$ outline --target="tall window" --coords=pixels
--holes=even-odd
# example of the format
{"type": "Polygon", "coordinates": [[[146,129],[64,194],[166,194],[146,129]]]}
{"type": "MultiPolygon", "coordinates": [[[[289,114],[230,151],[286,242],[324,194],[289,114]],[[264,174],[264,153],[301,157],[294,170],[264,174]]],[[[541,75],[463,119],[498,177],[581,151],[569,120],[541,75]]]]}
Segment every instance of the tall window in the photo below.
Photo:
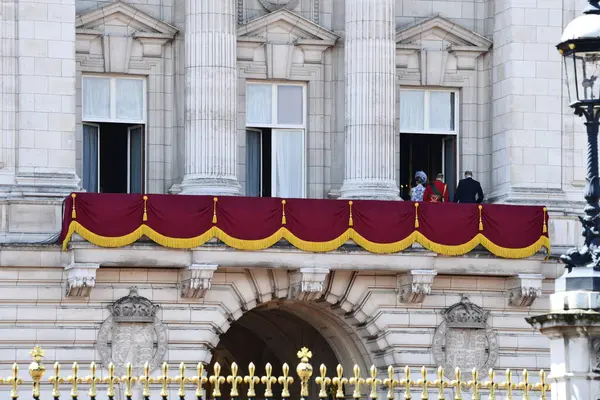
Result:
{"type": "Polygon", "coordinates": [[[400,92],[400,134],[401,144],[400,148],[401,156],[400,165],[401,183],[401,194],[404,199],[409,199],[410,188],[415,184],[414,177],[415,171],[422,170],[426,172],[430,180],[434,180],[438,173],[443,173],[452,198],[457,183],[458,163],[457,150],[458,122],[458,93],[454,90],[406,89],[402,88],[400,92]]]}
{"type": "Polygon", "coordinates": [[[305,85],[285,83],[278,84],[249,82],[246,87],[246,195],[251,196],[301,198],[305,196],[305,142],[306,120],[306,100],[305,85]]]}
{"type": "Polygon", "coordinates": [[[146,78],[128,77],[90,76],[85,75],[82,82],[83,155],[83,187],[89,192],[124,193],[143,193],[145,177],[145,134],[146,112],[146,78]]]}

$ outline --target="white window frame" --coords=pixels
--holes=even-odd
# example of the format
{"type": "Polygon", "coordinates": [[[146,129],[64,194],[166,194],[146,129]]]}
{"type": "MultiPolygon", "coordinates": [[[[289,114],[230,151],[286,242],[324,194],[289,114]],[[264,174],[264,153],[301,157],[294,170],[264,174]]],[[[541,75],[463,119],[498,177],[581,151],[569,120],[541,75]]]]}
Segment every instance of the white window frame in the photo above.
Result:
{"type": "MultiPolygon", "coordinates": [[[[246,129],[250,129],[271,128],[272,132],[278,130],[293,130],[302,131],[302,135],[304,146],[302,154],[302,178],[303,182],[302,191],[302,198],[306,198],[307,188],[307,183],[306,179],[307,171],[306,159],[307,147],[307,128],[306,130],[308,116],[307,103],[307,87],[306,83],[289,82],[281,81],[247,81],[245,86],[256,85],[271,85],[272,89],[271,106],[271,123],[248,123],[246,114],[246,129]],[[302,88],[303,98],[303,123],[299,125],[297,124],[277,124],[278,116],[277,108],[278,100],[278,86],[296,86],[302,88]]],[[[275,155],[273,150],[275,146],[274,144],[276,140],[275,135],[271,136],[271,193],[277,193],[276,180],[275,155]]],[[[261,162],[261,178],[262,176],[262,160],[261,162]]],[[[262,179],[261,181],[261,196],[262,194],[262,179]]]]}
{"type": "Polygon", "coordinates": [[[98,122],[136,124],[140,124],[147,125],[147,80],[146,76],[128,75],[89,74],[82,75],[81,88],[82,119],[86,122],[98,122]],[[116,81],[119,79],[136,80],[140,80],[143,82],[142,87],[143,92],[142,95],[142,119],[121,119],[117,118],[116,107],[116,101],[117,97],[116,92],[116,81]],[[110,118],[99,118],[95,117],[87,119],[84,113],[84,100],[85,96],[84,89],[84,80],[87,78],[94,78],[109,79],[109,83],[110,89],[109,93],[110,107],[110,118]]]}
{"type": "MultiPolygon", "coordinates": [[[[411,129],[407,130],[400,128],[400,133],[417,134],[421,133],[426,134],[449,135],[459,135],[459,91],[455,89],[435,89],[418,87],[410,88],[402,87],[400,90],[400,96],[402,96],[402,92],[415,91],[424,93],[424,130],[417,130],[411,129]],[[430,96],[432,92],[437,92],[454,93],[454,130],[434,130],[428,129],[430,112],[431,111],[430,96]]],[[[401,112],[400,101],[399,103],[398,113],[400,120],[402,117],[401,112]]]]}
{"type": "MultiPolygon", "coordinates": [[[[263,145],[262,130],[258,128],[252,128],[247,127],[245,131],[251,131],[261,133],[261,135],[259,135],[260,141],[260,150],[261,152],[259,161],[260,169],[259,175],[261,178],[259,184],[259,197],[263,197],[263,182],[262,178],[263,172],[263,156],[262,147],[263,145]]],[[[273,158],[272,154],[274,153],[271,150],[271,159],[273,158]]],[[[246,166],[247,168],[247,163],[246,166]]]]}
{"type": "Polygon", "coordinates": [[[146,185],[145,181],[146,175],[145,148],[146,138],[145,125],[140,124],[136,125],[132,125],[127,128],[127,193],[131,193],[131,131],[134,129],[141,128],[142,134],[142,143],[144,144],[142,149],[143,153],[142,157],[143,167],[144,171],[143,172],[142,191],[145,195],[146,191],[146,185]]]}
{"type": "MultiPolygon", "coordinates": [[[[97,184],[96,191],[93,193],[100,193],[100,150],[101,152],[100,145],[100,141],[101,129],[100,124],[91,122],[84,122],[83,121],[82,126],[86,125],[95,127],[97,130],[97,184]]],[[[83,165],[85,162],[85,160],[83,160],[83,154],[82,156],[82,168],[83,170],[83,165]]]]}

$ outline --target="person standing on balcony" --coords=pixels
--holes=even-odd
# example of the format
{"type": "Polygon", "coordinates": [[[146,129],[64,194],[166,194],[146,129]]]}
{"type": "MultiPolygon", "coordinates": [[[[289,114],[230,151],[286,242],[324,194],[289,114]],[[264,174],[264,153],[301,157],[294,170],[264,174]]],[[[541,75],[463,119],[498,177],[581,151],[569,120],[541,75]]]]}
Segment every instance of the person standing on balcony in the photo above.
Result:
{"type": "Polygon", "coordinates": [[[425,187],[426,182],[427,184],[427,174],[423,171],[417,171],[415,175],[416,186],[411,189],[410,193],[410,197],[411,201],[418,202],[422,202],[424,197],[425,187]]]}
{"type": "Polygon", "coordinates": [[[461,203],[481,203],[484,198],[484,194],[480,183],[472,178],[472,171],[465,171],[465,178],[459,181],[459,184],[454,195],[454,202],[461,203]]]}
{"type": "Polygon", "coordinates": [[[448,202],[449,198],[447,186],[443,181],[444,177],[442,173],[438,173],[435,181],[430,183],[427,187],[424,194],[424,201],[433,203],[448,202]]]}

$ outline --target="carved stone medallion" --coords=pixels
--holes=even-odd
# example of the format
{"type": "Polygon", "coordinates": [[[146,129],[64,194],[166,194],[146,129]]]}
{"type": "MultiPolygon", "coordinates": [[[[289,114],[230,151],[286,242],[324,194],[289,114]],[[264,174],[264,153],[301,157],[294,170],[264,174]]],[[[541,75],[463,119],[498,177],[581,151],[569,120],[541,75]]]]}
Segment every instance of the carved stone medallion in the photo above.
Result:
{"type": "Polygon", "coordinates": [[[118,300],[108,307],[111,314],[102,324],[99,331],[97,341],[97,349],[104,364],[108,365],[112,361],[115,365],[116,373],[120,375],[124,374],[126,364],[131,363],[134,375],[140,375],[146,362],[148,362],[151,370],[157,368],[163,360],[167,347],[167,329],[157,317],[156,313],[159,306],[154,304],[147,299],[138,295],[137,288],[133,287],[129,295],[118,300]]]}
{"type": "Polygon", "coordinates": [[[270,12],[276,11],[284,8],[288,10],[292,10],[296,7],[300,0],[259,0],[259,3],[270,12]]]}
{"type": "Polygon", "coordinates": [[[471,302],[464,296],[461,301],[442,312],[444,320],[435,331],[432,348],[434,358],[437,364],[443,367],[448,378],[454,378],[454,371],[457,366],[465,374],[470,375],[473,368],[477,369],[481,377],[487,375],[489,369],[495,365],[498,357],[498,349],[497,340],[494,330],[486,323],[490,313],[471,302]]]}

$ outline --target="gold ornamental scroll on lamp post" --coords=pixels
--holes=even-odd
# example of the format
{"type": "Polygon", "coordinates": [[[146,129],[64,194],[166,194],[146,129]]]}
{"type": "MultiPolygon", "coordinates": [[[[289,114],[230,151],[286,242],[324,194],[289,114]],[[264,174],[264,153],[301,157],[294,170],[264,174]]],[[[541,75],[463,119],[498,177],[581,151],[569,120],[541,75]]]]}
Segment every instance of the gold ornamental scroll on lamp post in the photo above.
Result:
{"type": "Polygon", "coordinates": [[[382,380],[378,377],[380,370],[374,366],[370,367],[366,378],[356,364],[349,376],[344,376],[344,368],[340,365],[332,368],[329,377],[327,367],[321,363],[318,376],[313,377],[312,352],[307,348],[302,348],[297,354],[299,361],[295,370],[300,384],[300,393],[290,393],[291,385],[294,381],[288,363],[282,365],[282,376],[274,376],[272,364],[265,364],[265,376],[257,376],[255,363],[248,364],[248,375],[243,376],[243,369],[233,362],[228,376],[221,375],[221,364],[215,363],[211,369],[200,363],[196,367],[196,376],[186,376],[186,364],[180,363],[177,376],[169,376],[169,364],[163,363],[157,376],[151,376],[150,366],[146,364],[141,376],[134,376],[131,364],[125,365],[126,374],[122,377],[115,376],[115,365],[111,363],[107,366],[109,372],[102,375],[100,366],[91,363],[88,376],[79,373],[80,368],[77,363],[72,364],[71,373],[62,375],[59,362],[54,364],[53,375],[44,379],[46,369],[42,363],[44,351],[37,345],[30,354],[33,359],[28,369],[31,380],[25,383],[20,377],[17,363],[12,366],[12,377],[0,377],[0,399],[31,398],[18,392],[22,385],[31,385],[31,395],[34,400],[97,400],[132,399],[135,391],[140,391],[143,399],[182,400],[199,400],[207,398],[209,392],[215,400],[222,400],[225,392],[233,400],[239,400],[242,392],[246,394],[248,400],[256,400],[259,396],[266,400],[307,399],[311,396],[309,385],[314,382],[320,390],[312,396],[324,400],[332,396],[337,399],[345,398],[344,384],[353,386],[352,399],[370,400],[378,398],[378,392],[387,392],[387,399],[418,400],[429,400],[431,391],[438,400],[460,400],[464,399],[481,400],[548,400],[550,387],[544,371],[540,371],[537,383],[529,379],[531,375],[526,369],[518,375],[507,369],[503,379],[497,379],[494,370],[489,371],[489,381],[480,381],[477,369],[470,372],[470,379],[464,378],[459,368],[455,370],[454,379],[447,379],[441,366],[436,372],[437,380],[428,380],[429,373],[434,374],[432,370],[424,367],[417,371],[407,366],[400,371],[392,365],[387,367],[387,378],[382,380]],[[214,371],[212,375],[205,376],[206,369],[214,371]],[[61,392],[60,384],[71,390],[61,392]],[[42,393],[42,387],[48,388],[42,393]]]}

